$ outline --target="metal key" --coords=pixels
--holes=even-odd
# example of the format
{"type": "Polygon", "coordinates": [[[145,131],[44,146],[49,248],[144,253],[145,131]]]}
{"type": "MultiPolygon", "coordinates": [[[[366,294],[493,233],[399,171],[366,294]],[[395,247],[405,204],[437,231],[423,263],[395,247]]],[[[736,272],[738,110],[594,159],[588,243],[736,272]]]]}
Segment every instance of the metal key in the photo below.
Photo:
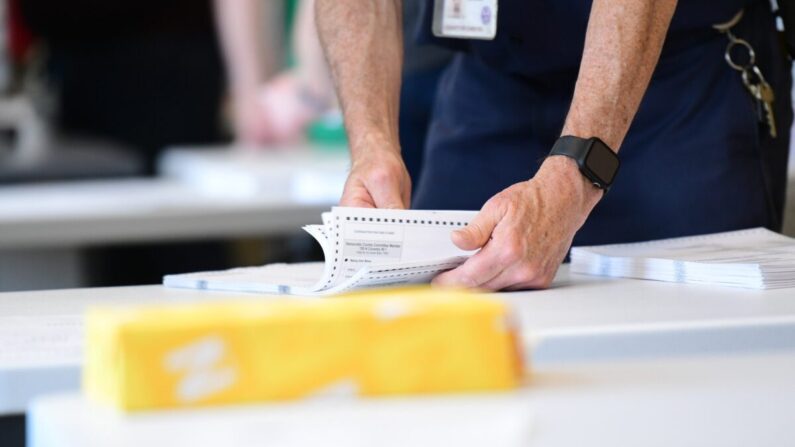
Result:
{"type": "Polygon", "coordinates": [[[761,95],[760,86],[757,84],[752,84],[746,81],[745,86],[747,90],[753,99],[755,112],[756,112],[757,120],[761,123],[765,122],[766,119],[765,114],[765,110],[763,104],[761,100],[761,95]]]}
{"type": "Polygon", "coordinates": [[[765,79],[756,63],[755,51],[749,42],[736,36],[732,31],[733,27],[742,19],[744,11],[742,10],[728,22],[712,26],[718,31],[726,35],[729,41],[724,54],[725,60],[731,68],[741,73],[744,85],[754,99],[758,118],[761,123],[766,123],[771,137],[777,138],[777,129],[773,106],[775,95],[773,89],[765,79]],[[741,51],[745,50],[746,59],[736,58],[736,51],[741,51]]]}
{"type": "Polygon", "coordinates": [[[771,86],[764,80],[757,89],[759,94],[755,98],[760,101],[764,110],[765,117],[769,130],[770,135],[773,139],[777,137],[777,130],[773,106],[773,103],[775,99],[775,95],[771,86]]]}
{"type": "Polygon", "coordinates": [[[754,99],[757,101],[759,120],[766,123],[771,137],[776,139],[777,135],[777,129],[773,106],[775,99],[775,94],[773,89],[763,76],[759,67],[755,65],[743,71],[742,78],[745,86],[754,99]]]}

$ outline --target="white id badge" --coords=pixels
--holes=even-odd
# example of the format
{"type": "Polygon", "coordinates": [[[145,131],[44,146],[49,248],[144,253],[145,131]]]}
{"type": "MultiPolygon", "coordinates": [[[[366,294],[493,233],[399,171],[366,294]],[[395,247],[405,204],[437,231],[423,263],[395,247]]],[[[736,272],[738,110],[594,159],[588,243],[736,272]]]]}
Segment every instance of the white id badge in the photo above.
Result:
{"type": "Polygon", "coordinates": [[[497,16],[498,0],[435,0],[433,23],[433,32],[436,37],[471,39],[493,40],[496,36],[497,26],[497,16]]]}

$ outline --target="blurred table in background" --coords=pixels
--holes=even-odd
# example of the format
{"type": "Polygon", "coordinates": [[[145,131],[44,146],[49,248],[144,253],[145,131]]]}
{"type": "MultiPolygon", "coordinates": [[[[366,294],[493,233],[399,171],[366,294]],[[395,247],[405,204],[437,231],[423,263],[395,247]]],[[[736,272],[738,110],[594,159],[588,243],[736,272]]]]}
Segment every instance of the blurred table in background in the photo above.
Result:
{"type": "Polygon", "coordinates": [[[164,153],[158,165],[158,171],[161,178],[176,180],[194,189],[204,196],[222,199],[257,200],[281,200],[304,205],[312,205],[321,203],[336,204],[340,197],[350,163],[347,149],[343,146],[317,146],[273,147],[266,150],[241,148],[233,152],[225,148],[207,149],[174,148],[164,153]]]}
{"type": "Polygon", "coordinates": [[[164,154],[161,164],[162,175],[158,178],[78,181],[5,186],[0,189],[0,291],[76,287],[83,285],[80,249],[110,244],[184,240],[229,239],[242,237],[297,234],[303,225],[319,223],[320,213],[338,202],[349,166],[347,151],[342,148],[295,147],[262,151],[231,151],[225,148],[177,149],[164,154]]]}

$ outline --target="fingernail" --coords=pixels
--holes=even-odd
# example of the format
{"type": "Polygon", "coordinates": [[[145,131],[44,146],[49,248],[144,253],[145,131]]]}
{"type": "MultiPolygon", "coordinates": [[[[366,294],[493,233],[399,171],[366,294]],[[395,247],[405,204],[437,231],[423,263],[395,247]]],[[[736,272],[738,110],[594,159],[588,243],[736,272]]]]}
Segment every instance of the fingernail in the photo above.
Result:
{"type": "Polygon", "coordinates": [[[468,244],[472,243],[471,239],[472,239],[471,233],[464,229],[459,229],[454,231],[455,235],[459,240],[460,243],[468,244]]]}

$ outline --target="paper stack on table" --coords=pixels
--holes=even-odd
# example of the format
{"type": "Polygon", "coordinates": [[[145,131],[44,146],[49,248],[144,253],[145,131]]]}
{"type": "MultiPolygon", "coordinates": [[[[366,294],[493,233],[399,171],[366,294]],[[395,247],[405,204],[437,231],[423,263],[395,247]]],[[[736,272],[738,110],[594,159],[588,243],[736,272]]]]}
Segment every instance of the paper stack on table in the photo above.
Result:
{"type": "Polygon", "coordinates": [[[645,242],[573,248],[571,254],[571,272],[614,277],[624,277],[683,283],[704,284],[760,289],[795,287],[795,240],[762,228],[645,242]]]}
{"type": "Polygon", "coordinates": [[[321,244],[325,259],[325,263],[276,264],[214,272],[205,272],[165,276],[163,284],[168,287],[191,288],[213,290],[304,295],[327,295],[363,288],[428,282],[439,273],[457,267],[473,253],[458,249],[451,241],[451,231],[466,226],[476,213],[468,211],[428,211],[371,209],[337,207],[322,215],[323,225],[310,225],[303,228],[321,244]]]}

